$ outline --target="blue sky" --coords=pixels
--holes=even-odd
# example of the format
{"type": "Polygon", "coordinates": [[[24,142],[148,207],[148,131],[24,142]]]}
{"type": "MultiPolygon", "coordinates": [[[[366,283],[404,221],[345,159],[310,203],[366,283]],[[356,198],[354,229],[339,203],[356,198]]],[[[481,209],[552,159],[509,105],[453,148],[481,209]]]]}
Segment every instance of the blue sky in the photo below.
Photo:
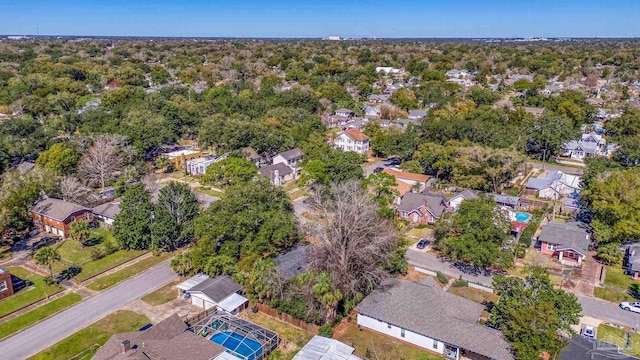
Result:
{"type": "Polygon", "coordinates": [[[636,0],[447,0],[339,0],[308,1],[304,0],[273,0],[269,1],[247,0],[187,0],[181,1],[161,0],[0,0],[0,34],[83,35],[150,36],[271,37],[324,37],[329,35],[391,37],[509,37],[545,36],[550,37],[639,37],[640,1],[636,0]]]}

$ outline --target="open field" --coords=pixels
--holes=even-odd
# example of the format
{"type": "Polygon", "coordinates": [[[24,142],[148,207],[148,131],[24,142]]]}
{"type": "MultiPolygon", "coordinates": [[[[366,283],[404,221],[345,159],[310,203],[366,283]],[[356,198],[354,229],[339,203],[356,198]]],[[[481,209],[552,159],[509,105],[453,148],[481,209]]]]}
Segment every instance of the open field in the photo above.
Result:
{"type": "Polygon", "coordinates": [[[29,358],[34,360],[38,359],[57,360],[67,360],[73,357],[85,359],[89,359],[94,355],[98,348],[104,344],[113,334],[136,331],[150,322],[148,318],[135,312],[119,310],[68,337],[56,344],[29,358]]]}

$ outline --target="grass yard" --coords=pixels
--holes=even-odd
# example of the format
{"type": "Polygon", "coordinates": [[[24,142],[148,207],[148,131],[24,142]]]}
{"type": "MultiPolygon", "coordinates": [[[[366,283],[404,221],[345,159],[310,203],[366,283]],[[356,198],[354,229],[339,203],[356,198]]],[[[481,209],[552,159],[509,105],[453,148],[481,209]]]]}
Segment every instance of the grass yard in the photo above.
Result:
{"type": "Polygon", "coordinates": [[[8,267],[7,270],[14,275],[24,280],[30,280],[34,285],[21,290],[14,295],[4,300],[0,301],[0,317],[1,317],[27,306],[37,302],[63,290],[63,288],[57,285],[45,285],[43,277],[20,267],[8,267]]]}
{"type": "Polygon", "coordinates": [[[179,278],[164,286],[142,297],[141,300],[148,304],[152,306],[158,306],[164,304],[173,300],[177,298],[177,291],[175,286],[184,280],[184,278],[179,278]]]}
{"type": "Polygon", "coordinates": [[[620,351],[633,356],[640,356],[640,334],[632,333],[631,338],[631,350],[624,350],[626,343],[626,335],[624,330],[616,327],[606,325],[602,325],[598,326],[596,335],[598,339],[618,345],[620,347],[620,351]]]}
{"type": "Polygon", "coordinates": [[[163,253],[158,256],[152,256],[139,261],[118,271],[98,279],[90,283],[87,288],[100,291],[110,287],[148,269],[173,256],[173,253],[163,253]]]}
{"type": "Polygon", "coordinates": [[[307,195],[307,191],[304,189],[299,189],[287,194],[292,201],[307,195]]]}
{"type": "Polygon", "coordinates": [[[481,304],[492,303],[497,303],[499,296],[495,294],[469,287],[455,287],[451,286],[448,291],[448,292],[467,299],[481,304]]]}
{"type": "Polygon", "coordinates": [[[12,253],[11,250],[11,246],[7,245],[3,246],[0,246],[0,261],[3,260],[10,258],[12,253]]]}
{"type": "Polygon", "coordinates": [[[28,359],[67,360],[74,357],[85,359],[89,359],[113,334],[136,331],[150,322],[147,317],[131,311],[124,311],[120,310],[113,313],[93,324],[81,330],[28,359]]]}
{"type": "Polygon", "coordinates": [[[415,238],[433,238],[434,229],[424,228],[414,228],[410,230],[406,233],[406,234],[415,238]]]}
{"type": "Polygon", "coordinates": [[[300,348],[304,346],[314,335],[306,331],[280,321],[262,313],[253,313],[249,311],[244,311],[241,315],[241,317],[278,333],[278,334],[281,339],[281,343],[277,351],[272,355],[275,359],[290,360],[300,348]]]}
{"type": "Polygon", "coordinates": [[[383,360],[411,359],[414,360],[442,360],[442,357],[436,355],[399,341],[370,331],[358,329],[356,323],[353,321],[339,324],[334,331],[334,338],[346,344],[355,348],[356,354],[368,358],[383,360]]]}
{"type": "Polygon", "coordinates": [[[598,287],[594,287],[594,296],[601,299],[612,302],[634,301],[636,300],[625,291],[613,290],[608,288],[598,287]]]}
{"type": "Polygon", "coordinates": [[[29,312],[8,321],[4,323],[0,324],[0,339],[1,339],[43,320],[46,318],[59,312],[82,300],[82,297],[74,293],[71,293],[37,308],[29,312]]]}
{"type": "Polygon", "coordinates": [[[198,187],[193,190],[197,192],[220,198],[223,196],[224,196],[224,192],[219,191],[206,187],[198,187]]]}
{"type": "Polygon", "coordinates": [[[604,283],[607,285],[614,286],[624,290],[628,291],[631,285],[638,283],[630,277],[630,276],[625,274],[620,264],[616,266],[606,266],[606,270],[604,283]]]}

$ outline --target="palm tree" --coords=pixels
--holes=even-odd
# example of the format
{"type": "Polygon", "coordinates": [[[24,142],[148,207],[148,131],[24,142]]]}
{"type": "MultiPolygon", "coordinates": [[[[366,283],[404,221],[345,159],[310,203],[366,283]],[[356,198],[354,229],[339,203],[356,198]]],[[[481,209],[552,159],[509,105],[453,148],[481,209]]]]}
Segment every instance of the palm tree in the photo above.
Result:
{"type": "Polygon", "coordinates": [[[343,298],[342,292],[336,288],[329,273],[327,272],[322,272],[316,277],[316,281],[311,290],[316,299],[324,308],[325,323],[331,323],[335,320],[338,304],[343,298]]]}
{"type": "Polygon", "coordinates": [[[44,265],[48,266],[50,273],[51,278],[53,279],[53,275],[52,264],[55,262],[60,260],[61,258],[59,254],[55,248],[48,246],[39,249],[35,254],[35,259],[38,264],[44,265]]]}
{"type": "Polygon", "coordinates": [[[182,276],[184,276],[189,273],[193,270],[189,253],[185,252],[184,253],[180,253],[175,256],[171,261],[171,268],[182,276]]]}
{"type": "Polygon", "coordinates": [[[69,237],[73,240],[77,241],[84,247],[85,242],[88,240],[91,235],[91,230],[87,221],[78,221],[72,223],[70,227],[69,237]]]}
{"type": "Polygon", "coordinates": [[[254,293],[260,301],[270,300],[274,298],[282,295],[282,289],[283,287],[282,280],[276,269],[275,264],[272,259],[261,259],[256,262],[248,278],[248,283],[253,289],[254,293]]]}

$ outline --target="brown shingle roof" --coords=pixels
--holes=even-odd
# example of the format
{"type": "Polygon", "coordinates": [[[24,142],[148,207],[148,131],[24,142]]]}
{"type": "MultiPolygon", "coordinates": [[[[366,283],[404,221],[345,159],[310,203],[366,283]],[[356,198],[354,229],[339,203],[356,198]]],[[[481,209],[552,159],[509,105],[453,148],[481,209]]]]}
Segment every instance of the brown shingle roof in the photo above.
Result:
{"type": "Polygon", "coordinates": [[[350,128],[348,129],[343,131],[344,134],[353,140],[358,141],[365,141],[369,139],[369,137],[367,136],[362,132],[358,129],[354,128],[350,128]]]}
{"type": "Polygon", "coordinates": [[[42,215],[56,220],[63,221],[73,214],[80,211],[92,211],[89,208],[62,200],[53,198],[48,198],[39,202],[28,210],[31,212],[42,215]]]}
{"type": "Polygon", "coordinates": [[[386,173],[400,179],[405,179],[415,181],[419,181],[426,182],[430,177],[427,175],[408,172],[399,171],[391,169],[385,168],[382,172],[386,173]]]}

